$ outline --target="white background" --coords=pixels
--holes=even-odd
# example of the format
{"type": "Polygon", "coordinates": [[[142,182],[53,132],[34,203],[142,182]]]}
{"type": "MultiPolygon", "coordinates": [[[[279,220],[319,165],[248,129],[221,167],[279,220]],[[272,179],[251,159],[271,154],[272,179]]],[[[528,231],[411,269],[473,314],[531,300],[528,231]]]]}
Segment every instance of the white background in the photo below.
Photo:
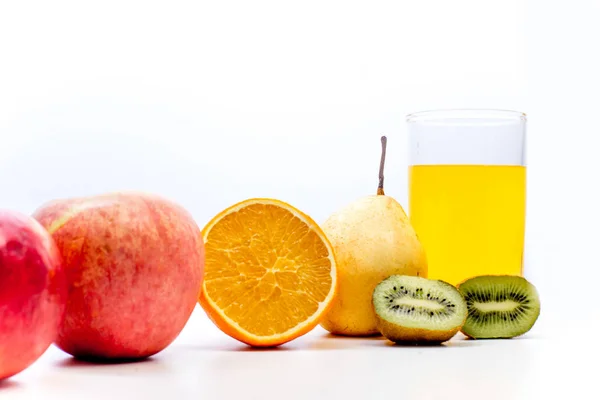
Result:
{"type": "Polygon", "coordinates": [[[406,113],[428,109],[465,107],[513,109],[528,113],[528,209],[526,274],[541,290],[543,311],[540,321],[565,321],[563,327],[577,330],[579,324],[600,319],[594,296],[600,279],[599,242],[600,217],[598,124],[600,1],[588,0],[566,2],[534,0],[376,1],[207,1],[1,2],[0,10],[0,207],[30,212],[49,199],[127,189],[154,191],[177,201],[191,211],[200,226],[220,210],[237,201],[254,196],[274,197],[290,202],[321,221],[340,206],[376,190],[380,134],[389,138],[385,191],[406,205],[406,113]]]}

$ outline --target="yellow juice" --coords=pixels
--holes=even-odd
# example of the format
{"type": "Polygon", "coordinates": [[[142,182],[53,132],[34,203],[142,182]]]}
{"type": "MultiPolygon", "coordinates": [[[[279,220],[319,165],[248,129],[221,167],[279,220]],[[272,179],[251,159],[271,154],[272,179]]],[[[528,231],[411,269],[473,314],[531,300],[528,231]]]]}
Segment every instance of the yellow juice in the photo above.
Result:
{"type": "Polygon", "coordinates": [[[455,285],[470,277],[486,274],[499,274],[522,275],[522,259],[524,243],[526,192],[526,168],[521,166],[453,165],[419,165],[409,167],[409,211],[410,219],[425,249],[428,261],[428,278],[441,279],[455,285]]]}

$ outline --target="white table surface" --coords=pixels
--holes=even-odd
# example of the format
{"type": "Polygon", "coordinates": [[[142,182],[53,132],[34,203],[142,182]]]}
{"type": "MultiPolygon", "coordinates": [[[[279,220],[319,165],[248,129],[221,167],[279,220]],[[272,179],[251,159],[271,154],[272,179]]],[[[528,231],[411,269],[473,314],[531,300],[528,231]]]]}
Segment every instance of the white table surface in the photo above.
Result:
{"type": "Polygon", "coordinates": [[[459,334],[445,345],[432,347],[395,347],[383,338],[362,339],[333,337],[319,327],[308,334],[275,350],[254,350],[230,338],[216,329],[198,307],[185,329],[174,343],[161,353],[145,361],[118,365],[96,365],[78,361],[52,346],[31,368],[0,384],[0,400],[41,399],[80,400],[107,399],[365,399],[387,398],[424,400],[429,399],[545,399],[558,395],[568,398],[599,399],[596,343],[579,334],[586,323],[597,332],[600,324],[590,321],[571,323],[571,328],[557,329],[558,324],[542,316],[532,331],[520,338],[509,340],[478,341],[468,340],[459,334]]]}

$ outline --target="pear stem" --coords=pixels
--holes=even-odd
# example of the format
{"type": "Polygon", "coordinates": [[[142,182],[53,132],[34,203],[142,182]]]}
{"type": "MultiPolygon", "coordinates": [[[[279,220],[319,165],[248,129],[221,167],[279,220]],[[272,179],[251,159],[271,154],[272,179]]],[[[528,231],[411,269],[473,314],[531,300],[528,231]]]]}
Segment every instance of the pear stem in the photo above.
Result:
{"type": "Polygon", "coordinates": [[[380,163],[379,172],[379,182],[377,190],[377,195],[385,195],[384,190],[384,170],[386,151],[387,140],[386,136],[382,136],[381,139],[381,144],[382,146],[380,163]]]}

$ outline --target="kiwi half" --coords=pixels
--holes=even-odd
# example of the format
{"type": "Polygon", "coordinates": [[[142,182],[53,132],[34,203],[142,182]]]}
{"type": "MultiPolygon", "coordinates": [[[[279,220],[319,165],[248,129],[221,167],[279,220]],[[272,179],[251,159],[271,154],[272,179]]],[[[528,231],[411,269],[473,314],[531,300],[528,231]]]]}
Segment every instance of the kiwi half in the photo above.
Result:
{"type": "Polygon", "coordinates": [[[442,281],[413,276],[397,275],[392,275],[379,283],[373,291],[372,300],[377,322],[377,327],[383,336],[396,343],[442,343],[452,338],[461,328],[467,318],[467,309],[465,300],[454,286],[442,281]]]}
{"type": "Polygon", "coordinates": [[[523,277],[502,275],[488,275],[471,278],[458,285],[458,289],[466,300],[468,312],[468,316],[462,330],[465,335],[474,339],[511,338],[521,335],[529,331],[535,323],[540,313],[540,302],[537,290],[532,284],[523,277]]]}

